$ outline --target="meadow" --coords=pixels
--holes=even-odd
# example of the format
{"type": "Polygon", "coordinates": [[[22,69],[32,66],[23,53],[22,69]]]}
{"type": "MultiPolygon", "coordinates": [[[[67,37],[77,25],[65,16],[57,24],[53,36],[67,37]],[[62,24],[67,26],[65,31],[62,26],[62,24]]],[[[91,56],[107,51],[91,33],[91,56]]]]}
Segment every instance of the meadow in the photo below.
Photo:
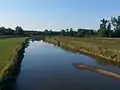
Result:
{"type": "Polygon", "coordinates": [[[14,54],[18,52],[16,51],[17,47],[23,43],[26,39],[27,38],[21,38],[23,37],[19,38],[12,38],[0,39],[0,72],[8,63],[9,65],[9,63],[12,59],[13,56],[14,58],[14,54]]]}
{"type": "Polygon", "coordinates": [[[75,37],[69,37],[58,36],[54,37],[50,37],[46,38],[46,40],[52,43],[57,43],[56,39],[60,41],[61,46],[65,46],[69,47],[73,49],[77,49],[77,50],[92,54],[98,56],[108,59],[112,59],[111,60],[116,62],[120,62],[120,39],[118,38],[104,38],[98,37],[100,38],[96,37],[85,38],[75,37]]]}

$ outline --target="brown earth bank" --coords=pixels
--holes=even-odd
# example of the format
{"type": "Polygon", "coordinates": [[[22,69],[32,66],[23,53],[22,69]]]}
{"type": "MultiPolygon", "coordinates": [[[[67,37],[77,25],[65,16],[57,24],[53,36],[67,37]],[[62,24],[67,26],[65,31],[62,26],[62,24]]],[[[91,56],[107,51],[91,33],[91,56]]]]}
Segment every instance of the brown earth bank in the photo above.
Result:
{"type": "Polygon", "coordinates": [[[74,66],[78,69],[83,70],[89,70],[102,74],[113,78],[120,79],[120,75],[114,72],[113,72],[103,69],[96,67],[88,65],[83,64],[79,64],[76,63],[72,65],[74,66]]]}

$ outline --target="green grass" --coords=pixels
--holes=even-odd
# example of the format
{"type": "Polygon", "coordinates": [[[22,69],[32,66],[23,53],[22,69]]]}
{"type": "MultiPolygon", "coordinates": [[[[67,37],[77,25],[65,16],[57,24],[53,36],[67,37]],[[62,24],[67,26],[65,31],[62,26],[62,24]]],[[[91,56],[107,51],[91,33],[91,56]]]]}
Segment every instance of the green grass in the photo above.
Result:
{"type": "Polygon", "coordinates": [[[26,38],[9,38],[5,39],[0,39],[0,71],[7,63],[8,65],[8,63],[11,59],[15,52],[15,51],[19,45],[21,45],[23,41],[25,41],[26,38]]]}
{"type": "Polygon", "coordinates": [[[47,37],[48,41],[55,42],[54,38],[57,38],[59,41],[60,39],[61,45],[75,48],[76,49],[82,49],[97,55],[101,55],[110,59],[116,60],[116,61],[120,62],[120,39],[118,38],[94,38],[96,37],[92,38],[93,37],[89,38],[85,38],[73,37],[66,37],[59,36],[55,37],[48,38],[47,37]]]}

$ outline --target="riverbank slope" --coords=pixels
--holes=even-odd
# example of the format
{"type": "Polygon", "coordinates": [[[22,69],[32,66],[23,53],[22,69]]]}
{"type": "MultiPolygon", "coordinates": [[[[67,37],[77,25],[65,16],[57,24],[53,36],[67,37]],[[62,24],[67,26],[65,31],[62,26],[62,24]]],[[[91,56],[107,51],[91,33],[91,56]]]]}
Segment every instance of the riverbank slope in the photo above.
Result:
{"type": "Polygon", "coordinates": [[[19,61],[19,59],[21,56],[23,52],[22,51],[24,50],[25,46],[28,41],[28,38],[26,37],[23,37],[19,38],[14,38],[0,39],[0,58],[1,56],[0,61],[0,86],[1,88],[3,84],[2,84],[4,80],[9,79],[7,78],[12,78],[12,76],[11,72],[13,72],[15,67],[19,61]]]}
{"type": "Polygon", "coordinates": [[[55,37],[46,37],[46,41],[50,43],[57,44],[59,40],[60,42],[60,44],[61,46],[69,48],[73,50],[87,54],[88,54],[100,57],[105,59],[110,60],[114,62],[120,62],[120,39],[118,38],[87,38],[71,37],[66,37],[59,36],[55,37]]]}

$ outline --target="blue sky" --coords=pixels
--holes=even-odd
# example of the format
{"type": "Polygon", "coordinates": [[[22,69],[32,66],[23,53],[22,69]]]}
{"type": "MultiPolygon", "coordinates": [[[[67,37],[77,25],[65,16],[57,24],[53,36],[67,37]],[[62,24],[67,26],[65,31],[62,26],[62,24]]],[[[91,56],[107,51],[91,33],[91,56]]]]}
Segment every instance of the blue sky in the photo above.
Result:
{"type": "Polygon", "coordinates": [[[69,28],[71,27],[75,29],[80,28],[84,28],[97,29],[99,28],[100,20],[101,19],[104,17],[105,18],[109,18],[112,16],[116,16],[120,15],[120,0],[0,0],[0,26],[2,26],[14,28],[18,25],[24,28],[24,29],[35,30],[54,29],[56,30],[64,28],[69,28]]]}

